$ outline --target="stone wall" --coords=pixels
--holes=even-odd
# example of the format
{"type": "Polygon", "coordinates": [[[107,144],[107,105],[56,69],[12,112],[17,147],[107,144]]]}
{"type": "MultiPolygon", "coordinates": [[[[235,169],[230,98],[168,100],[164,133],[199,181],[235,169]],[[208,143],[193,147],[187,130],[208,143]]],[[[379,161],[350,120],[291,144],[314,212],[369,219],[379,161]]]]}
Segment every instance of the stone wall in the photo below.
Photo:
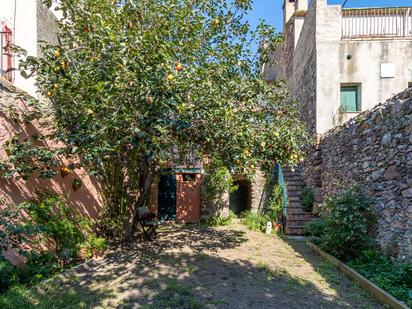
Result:
{"type": "Polygon", "coordinates": [[[265,78],[268,80],[284,80],[288,82],[287,86],[291,96],[299,102],[299,109],[301,113],[301,118],[307,126],[310,133],[315,133],[316,129],[316,84],[317,78],[316,74],[317,70],[316,59],[316,1],[313,1],[310,6],[307,12],[296,12],[287,23],[284,28],[284,42],[271,54],[270,58],[271,64],[265,67],[265,78]]]}
{"type": "Polygon", "coordinates": [[[314,134],[316,131],[316,103],[317,67],[316,63],[317,59],[316,48],[316,1],[313,1],[305,15],[305,17],[302,29],[294,51],[293,60],[293,77],[288,79],[289,87],[291,94],[299,103],[299,107],[301,118],[307,126],[309,133],[314,134]]]}
{"type": "Polygon", "coordinates": [[[376,209],[378,216],[378,223],[375,237],[382,250],[401,261],[412,261],[412,87],[404,92],[360,115],[341,126],[327,132],[320,140],[318,145],[309,158],[309,165],[305,168],[306,180],[325,196],[330,195],[359,183],[376,202],[376,209]]]}

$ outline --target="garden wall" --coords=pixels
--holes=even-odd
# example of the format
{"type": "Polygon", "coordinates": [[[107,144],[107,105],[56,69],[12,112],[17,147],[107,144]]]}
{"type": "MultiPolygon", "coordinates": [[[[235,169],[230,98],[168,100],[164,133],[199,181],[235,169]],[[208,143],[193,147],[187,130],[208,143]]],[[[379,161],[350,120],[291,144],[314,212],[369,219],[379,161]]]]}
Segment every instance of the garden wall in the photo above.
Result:
{"type": "MultiPolygon", "coordinates": [[[[100,192],[100,187],[95,178],[89,177],[84,170],[76,170],[64,178],[59,173],[51,179],[41,179],[33,175],[26,181],[22,179],[17,180],[13,178],[4,178],[0,177],[0,198],[13,203],[18,204],[31,198],[36,191],[48,192],[52,194],[66,195],[71,205],[81,213],[91,218],[96,218],[100,211],[102,203],[100,192]],[[76,191],[72,188],[73,179],[80,179],[83,185],[76,191]]],[[[16,88],[10,83],[0,78],[0,162],[7,158],[8,156],[3,147],[5,142],[18,135],[20,140],[29,139],[37,136],[41,136],[43,131],[38,121],[25,121],[17,120],[18,115],[24,114],[27,109],[27,100],[30,100],[30,96],[16,88]]],[[[51,148],[56,145],[47,141],[38,141],[46,146],[51,148]]],[[[61,158],[61,166],[66,165],[70,163],[61,158]]],[[[2,202],[0,199],[0,207],[2,202]]]]}
{"type": "Polygon", "coordinates": [[[375,238],[383,251],[399,260],[412,262],[412,87],[385,102],[378,105],[372,109],[362,113],[342,126],[329,131],[321,138],[306,165],[305,172],[307,182],[315,188],[317,202],[321,202],[321,195],[328,196],[359,183],[376,202],[376,209],[378,217],[378,224],[375,238]]]}

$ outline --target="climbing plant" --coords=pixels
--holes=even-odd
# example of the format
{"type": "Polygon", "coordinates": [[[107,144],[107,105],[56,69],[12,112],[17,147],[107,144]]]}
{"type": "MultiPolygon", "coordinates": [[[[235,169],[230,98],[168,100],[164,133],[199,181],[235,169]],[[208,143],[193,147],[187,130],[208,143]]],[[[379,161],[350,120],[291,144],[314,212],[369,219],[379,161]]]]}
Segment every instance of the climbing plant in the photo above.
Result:
{"type": "MultiPolygon", "coordinates": [[[[122,222],[124,237],[130,236],[137,208],[147,200],[150,187],[159,170],[159,163],[167,160],[176,163],[190,163],[188,157],[202,160],[205,166],[219,158],[221,167],[233,173],[251,174],[257,166],[270,170],[274,163],[295,164],[301,156],[301,146],[306,140],[305,128],[298,119],[297,109],[281,83],[266,83],[260,72],[261,63],[268,60],[267,52],[283,39],[270,27],[262,24],[253,31],[245,18],[251,7],[251,0],[175,0],[163,1],[141,0],[59,0],[57,7],[64,17],[59,23],[59,46],[43,44],[41,57],[29,57],[19,66],[23,76],[35,75],[39,92],[50,100],[48,115],[52,120],[51,138],[59,142],[59,155],[78,157],[91,174],[97,175],[102,182],[106,206],[105,213],[110,222],[122,222]],[[258,54],[253,53],[253,44],[260,46],[258,54]]],[[[21,49],[15,48],[15,52],[25,53],[21,49]]]]}

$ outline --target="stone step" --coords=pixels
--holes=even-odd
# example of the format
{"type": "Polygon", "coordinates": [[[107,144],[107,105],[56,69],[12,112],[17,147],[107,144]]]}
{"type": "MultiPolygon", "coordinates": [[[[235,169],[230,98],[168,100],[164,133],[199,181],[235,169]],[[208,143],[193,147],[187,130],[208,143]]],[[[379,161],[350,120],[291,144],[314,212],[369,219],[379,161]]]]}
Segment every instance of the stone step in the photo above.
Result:
{"type": "Polygon", "coordinates": [[[297,201],[292,201],[288,199],[288,208],[302,208],[301,200],[297,201]]]}
{"type": "Polygon", "coordinates": [[[309,214],[302,209],[287,209],[286,214],[288,215],[286,216],[295,215],[304,215],[309,214]]]}
{"type": "Polygon", "coordinates": [[[301,196],[302,194],[302,190],[299,190],[295,189],[293,190],[288,190],[288,196],[301,196]]]}
{"type": "Polygon", "coordinates": [[[301,180],[289,180],[289,178],[286,182],[286,186],[303,186],[303,181],[301,180]]]}
{"type": "Polygon", "coordinates": [[[310,213],[287,213],[287,221],[290,220],[290,221],[297,220],[307,220],[309,221],[313,219],[313,215],[310,213]]]}
{"type": "Polygon", "coordinates": [[[290,191],[297,191],[301,192],[302,191],[303,185],[291,185],[287,184],[287,189],[288,193],[290,191]]]}
{"type": "Polygon", "coordinates": [[[298,173],[300,174],[294,173],[286,173],[286,174],[284,173],[283,175],[284,179],[301,179],[303,178],[302,174],[298,173]]]}
{"type": "Polygon", "coordinates": [[[288,193],[288,201],[291,202],[299,202],[300,204],[301,200],[301,196],[299,195],[289,195],[288,193]]]}
{"type": "Polygon", "coordinates": [[[294,227],[286,226],[285,230],[285,234],[288,235],[305,235],[307,234],[304,228],[302,227],[294,227]]]}

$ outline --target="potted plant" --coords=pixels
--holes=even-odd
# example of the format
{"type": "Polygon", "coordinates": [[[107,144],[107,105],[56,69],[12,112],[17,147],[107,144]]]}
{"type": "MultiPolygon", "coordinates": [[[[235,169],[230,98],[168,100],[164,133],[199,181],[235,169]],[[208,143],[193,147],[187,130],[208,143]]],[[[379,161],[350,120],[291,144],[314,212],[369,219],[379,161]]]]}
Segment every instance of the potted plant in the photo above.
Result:
{"type": "Polygon", "coordinates": [[[82,185],[82,181],[78,178],[74,178],[76,179],[73,179],[72,186],[73,190],[76,191],[80,189],[82,185]]]}

